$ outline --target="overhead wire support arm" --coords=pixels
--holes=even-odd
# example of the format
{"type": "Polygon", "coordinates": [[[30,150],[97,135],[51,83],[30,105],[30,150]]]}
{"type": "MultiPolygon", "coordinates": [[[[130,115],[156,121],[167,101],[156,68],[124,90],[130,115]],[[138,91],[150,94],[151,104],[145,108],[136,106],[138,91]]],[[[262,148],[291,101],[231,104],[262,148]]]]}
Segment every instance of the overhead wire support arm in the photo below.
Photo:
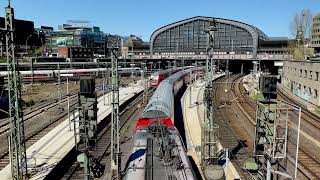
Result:
{"type": "Polygon", "coordinates": [[[111,179],[120,179],[121,164],[120,149],[120,144],[119,113],[119,82],[118,65],[118,61],[115,50],[113,47],[111,50],[111,56],[112,76],[112,109],[111,130],[112,128],[111,137],[111,179]]]}
{"type": "Polygon", "coordinates": [[[216,164],[217,144],[217,132],[218,127],[213,118],[213,100],[212,102],[213,94],[213,86],[214,66],[213,56],[214,40],[214,31],[217,31],[216,22],[213,18],[209,23],[209,28],[204,32],[208,35],[207,50],[206,48],[207,54],[206,64],[205,87],[204,99],[205,103],[205,113],[204,117],[205,117],[201,135],[202,136],[201,141],[202,150],[201,153],[201,165],[204,169],[206,166],[216,164]]]}
{"type": "Polygon", "coordinates": [[[23,113],[21,105],[21,86],[19,77],[19,73],[18,62],[16,61],[15,54],[14,28],[14,10],[11,6],[11,1],[9,0],[8,5],[5,9],[5,28],[0,30],[5,33],[6,37],[7,68],[8,74],[9,108],[10,129],[9,146],[9,150],[11,169],[11,174],[13,179],[27,179],[27,163],[25,141],[24,128],[23,117],[23,113]]]}

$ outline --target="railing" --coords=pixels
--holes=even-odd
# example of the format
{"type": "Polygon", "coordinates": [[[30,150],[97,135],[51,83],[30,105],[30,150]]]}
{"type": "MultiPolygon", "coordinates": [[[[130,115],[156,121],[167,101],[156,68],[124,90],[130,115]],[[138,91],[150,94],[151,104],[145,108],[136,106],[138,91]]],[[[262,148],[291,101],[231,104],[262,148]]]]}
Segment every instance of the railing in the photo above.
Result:
{"type": "MultiPolygon", "coordinates": [[[[215,59],[228,59],[230,60],[234,59],[236,60],[240,59],[247,60],[251,59],[264,60],[286,60],[294,58],[292,56],[292,55],[283,54],[285,55],[275,54],[276,55],[271,54],[265,55],[267,54],[258,54],[256,58],[251,54],[214,54],[213,57],[215,59]]],[[[181,54],[177,55],[173,54],[156,54],[152,55],[152,57],[148,54],[144,54],[146,55],[134,55],[135,59],[188,59],[193,60],[191,59],[198,60],[204,60],[206,59],[206,55],[204,54],[181,54]]]]}

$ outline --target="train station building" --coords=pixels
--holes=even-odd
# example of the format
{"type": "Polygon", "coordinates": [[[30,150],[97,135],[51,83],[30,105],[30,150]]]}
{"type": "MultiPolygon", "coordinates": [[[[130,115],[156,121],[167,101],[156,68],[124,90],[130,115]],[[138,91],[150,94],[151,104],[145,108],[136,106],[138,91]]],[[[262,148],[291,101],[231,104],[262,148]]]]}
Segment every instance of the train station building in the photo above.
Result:
{"type": "MultiPolygon", "coordinates": [[[[289,39],[287,38],[278,38],[268,37],[263,31],[256,27],[243,22],[233,20],[211,17],[197,16],[169,24],[159,28],[153,32],[150,38],[150,47],[149,51],[151,56],[159,56],[159,58],[185,57],[186,58],[194,57],[200,59],[205,59],[207,42],[207,36],[204,31],[209,28],[209,20],[216,19],[218,29],[214,34],[214,50],[215,56],[232,56],[236,59],[247,58],[245,59],[258,58],[262,59],[266,56],[270,57],[271,54],[275,58],[290,58],[287,47],[289,39]]],[[[141,51],[136,50],[141,56],[141,51]]]]}

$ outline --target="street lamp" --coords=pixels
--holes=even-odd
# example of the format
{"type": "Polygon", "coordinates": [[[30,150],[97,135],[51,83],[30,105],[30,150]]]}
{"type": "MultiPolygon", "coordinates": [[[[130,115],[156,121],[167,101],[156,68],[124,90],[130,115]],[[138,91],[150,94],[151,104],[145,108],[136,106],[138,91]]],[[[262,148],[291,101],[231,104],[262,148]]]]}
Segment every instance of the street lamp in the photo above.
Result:
{"type": "Polygon", "coordinates": [[[26,39],[26,43],[25,54],[27,54],[28,46],[27,48],[28,42],[28,40],[32,35],[33,34],[29,35],[26,39]]]}

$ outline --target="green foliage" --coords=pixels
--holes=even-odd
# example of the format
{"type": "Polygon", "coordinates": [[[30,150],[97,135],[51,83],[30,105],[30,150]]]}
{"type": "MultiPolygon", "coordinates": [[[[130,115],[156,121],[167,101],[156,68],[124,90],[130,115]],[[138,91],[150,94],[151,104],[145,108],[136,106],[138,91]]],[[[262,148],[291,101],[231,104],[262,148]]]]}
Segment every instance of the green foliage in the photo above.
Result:
{"type": "Polygon", "coordinates": [[[314,56],[314,49],[312,48],[308,48],[298,47],[298,45],[296,41],[289,41],[288,44],[288,49],[291,53],[293,55],[293,59],[296,60],[305,60],[305,57],[310,57],[314,56]]]}
{"type": "Polygon", "coordinates": [[[295,48],[293,52],[295,52],[293,54],[293,58],[296,60],[304,60],[304,54],[302,49],[296,48],[295,48]]]}
{"type": "Polygon", "coordinates": [[[43,47],[40,47],[36,49],[35,54],[38,56],[40,56],[42,52],[43,47]]]}

